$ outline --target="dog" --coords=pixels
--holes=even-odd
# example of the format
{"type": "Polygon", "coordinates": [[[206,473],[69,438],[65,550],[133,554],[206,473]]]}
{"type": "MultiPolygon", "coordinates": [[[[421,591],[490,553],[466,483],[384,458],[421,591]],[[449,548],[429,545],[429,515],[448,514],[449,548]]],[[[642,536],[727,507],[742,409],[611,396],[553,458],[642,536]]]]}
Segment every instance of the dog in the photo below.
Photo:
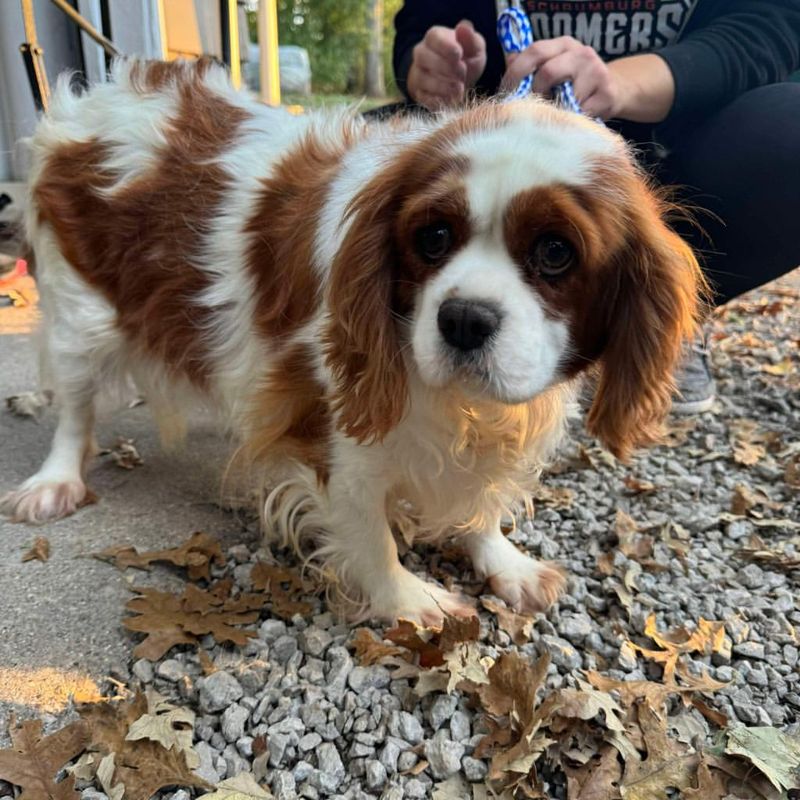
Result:
{"type": "Polygon", "coordinates": [[[270,487],[263,506],[266,526],[288,542],[314,541],[314,556],[328,568],[362,617],[436,624],[446,614],[471,613],[465,599],[417,577],[401,565],[392,528],[433,541],[457,535],[478,574],[513,608],[529,614],[554,602],[565,582],[561,569],[522,554],[501,532],[501,521],[537,478],[561,441],[582,373],[598,373],[587,428],[617,457],[657,440],[673,388],[671,375],[683,343],[695,330],[702,278],[692,251],[664,221],[670,207],[648,184],[623,139],[599,124],[540,100],[486,102],[439,115],[370,123],[352,112],[297,116],[261,104],[232,86],[224,69],[202,59],[196,62],[117,61],[110,81],[77,95],[63,79],[33,137],[27,234],[36,254],[43,318],[43,360],[60,408],[52,448],[39,471],[3,499],[4,512],[17,521],[39,522],[69,515],[86,502],[95,398],[101,388],[130,377],[146,396],[166,440],[181,438],[183,413],[198,400],[214,408],[238,440],[241,460],[270,487]]]}

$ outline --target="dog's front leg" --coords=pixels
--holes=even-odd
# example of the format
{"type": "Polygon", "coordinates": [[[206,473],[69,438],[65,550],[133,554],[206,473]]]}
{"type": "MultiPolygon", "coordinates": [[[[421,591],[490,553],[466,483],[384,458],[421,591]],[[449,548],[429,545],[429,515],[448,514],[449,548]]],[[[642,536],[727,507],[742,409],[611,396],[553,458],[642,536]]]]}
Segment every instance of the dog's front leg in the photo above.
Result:
{"type": "Polygon", "coordinates": [[[377,618],[392,622],[404,618],[425,625],[438,625],[445,614],[464,615],[474,614],[474,608],[463,598],[415,576],[401,565],[386,514],[387,481],[379,477],[380,466],[370,470],[368,463],[351,464],[334,469],[328,488],[329,516],[328,531],[319,555],[335,571],[345,597],[357,603],[357,619],[377,618]]]}
{"type": "Polygon", "coordinates": [[[551,562],[538,561],[520,551],[501,531],[501,519],[498,515],[485,530],[464,534],[463,542],[478,577],[488,581],[493,593],[504,600],[513,608],[522,613],[532,613],[545,610],[554,603],[563,591],[565,580],[563,571],[551,562]]]}

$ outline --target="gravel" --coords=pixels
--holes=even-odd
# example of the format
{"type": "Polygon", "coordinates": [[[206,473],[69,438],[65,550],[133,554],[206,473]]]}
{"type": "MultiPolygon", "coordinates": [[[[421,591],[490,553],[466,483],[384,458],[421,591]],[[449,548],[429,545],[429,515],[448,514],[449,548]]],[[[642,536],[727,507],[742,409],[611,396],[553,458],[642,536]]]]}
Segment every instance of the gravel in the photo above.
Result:
{"type": "MultiPolygon", "coordinates": [[[[691,670],[705,670],[729,686],[703,699],[737,724],[774,726],[800,732],[800,675],[797,668],[800,643],[800,571],[784,572],[767,563],[750,563],[738,552],[760,538],[759,549],[798,554],[800,533],[779,521],[800,519],[800,493],[783,479],[788,462],[799,453],[800,393],[796,392],[798,361],[791,344],[800,338],[800,302],[793,308],[776,289],[746,300],[755,306],[735,306],[709,323],[719,395],[713,411],[687,422],[673,420],[673,436],[684,441],[640,452],[626,466],[603,454],[576,424],[573,437],[556,469],[544,477],[545,488],[572,491],[571,503],[536,502],[534,520],[521,520],[509,537],[533,557],[556,559],[568,573],[567,593],[553,609],[536,616],[529,641],[515,646],[490,613],[481,610],[481,654],[493,656],[513,648],[532,659],[545,652],[551,655],[548,687],[575,686],[588,668],[622,680],[658,679],[661,673],[631,645],[654,646],[643,632],[651,614],[659,631],[694,627],[700,618],[725,621],[725,647],[713,656],[691,654],[691,670]],[[638,561],[620,551],[614,518],[623,510],[652,541],[652,552],[638,561]],[[731,448],[742,420],[756,420],[763,448],[757,464],[738,464],[731,448]],[[738,484],[766,497],[745,514],[731,515],[731,504],[738,484]],[[773,375],[762,367],[781,364],[792,359],[794,373],[773,375]],[[610,568],[599,569],[598,558],[610,553],[610,568]],[[636,489],[635,481],[648,481],[654,488],[636,489]]],[[[309,617],[261,620],[255,638],[243,648],[217,645],[207,636],[201,646],[217,671],[204,676],[196,650],[174,650],[158,663],[138,660],[130,665],[133,686],[149,686],[196,711],[195,748],[201,760],[197,773],[212,783],[251,769],[279,800],[301,798],[431,798],[438,783],[457,775],[471,784],[485,781],[489,762],[473,754],[487,727],[465,697],[434,692],[420,699],[409,689],[413,683],[381,665],[359,666],[349,645],[353,629],[340,623],[319,598],[310,598],[315,607],[309,617]]],[[[240,545],[230,550],[226,566],[213,568],[214,577],[232,576],[238,591],[250,591],[250,567],[265,554],[240,545]]],[[[421,546],[403,556],[407,568],[424,576],[436,549],[421,546]]],[[[465,565],[441,558],[436,575],[448,572],[466,587],[478,585],[465,565]]],[[[85,789],[81,800],[104,800],[104,796],[85,789]]],[[[696,726],[701,736],[709,727],[700,719],[696,726]]],[[[160,798],[189,799],[163,793],[160,798]]]]}

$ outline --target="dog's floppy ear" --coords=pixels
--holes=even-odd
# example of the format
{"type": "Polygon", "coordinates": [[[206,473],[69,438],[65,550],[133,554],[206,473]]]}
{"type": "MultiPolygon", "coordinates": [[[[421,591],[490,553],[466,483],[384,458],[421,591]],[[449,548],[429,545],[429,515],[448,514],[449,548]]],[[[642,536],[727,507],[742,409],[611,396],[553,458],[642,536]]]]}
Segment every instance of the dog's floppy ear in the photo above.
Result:
{"type": "Polygon", "coordinates": [[[407,405],[407,376],[396,324],[392,311],[392,279],[397,256],[392,238],[393,208],[393,193],[397,188],[388,177],[375,179],[355,198],[348,212],[350,225],[333,262],[329,287],[328,304],[331,315],[326,346],[327,362],[335,377],[333,406],[338,416],[337,426],[346,434],[362,442],[379,441],[400,422],[407,405]]]}
{"type": "Polygon", "coordinates": [[[588,417],[588,428],[615,456],[625,459],[634,447],[658,441],[674,388],[673,373],[684,343],[694,335],[706,285],[691,247],[665,224],[662,203],[642,184],[634,194],[627,242],[617,255],[614,273],[618,279],[602,299],[607,344],[602,357],[599,383],[588,417]]]}

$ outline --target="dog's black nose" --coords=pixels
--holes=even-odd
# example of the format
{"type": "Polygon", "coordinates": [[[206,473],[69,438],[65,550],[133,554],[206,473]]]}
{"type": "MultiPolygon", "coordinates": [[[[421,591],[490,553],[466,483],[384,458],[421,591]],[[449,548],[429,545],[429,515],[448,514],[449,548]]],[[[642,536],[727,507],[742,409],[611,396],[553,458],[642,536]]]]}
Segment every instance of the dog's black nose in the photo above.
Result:
{"type": "Polygon", "coordinates": [[[484,302],[461,299],[448,299],[440,305],[437,318],[438,327],[445,341],[452,346],[463,351],[475,350],[483,346],[499,327],[501,318],[498,310],[493,306],[484,302]]]}

